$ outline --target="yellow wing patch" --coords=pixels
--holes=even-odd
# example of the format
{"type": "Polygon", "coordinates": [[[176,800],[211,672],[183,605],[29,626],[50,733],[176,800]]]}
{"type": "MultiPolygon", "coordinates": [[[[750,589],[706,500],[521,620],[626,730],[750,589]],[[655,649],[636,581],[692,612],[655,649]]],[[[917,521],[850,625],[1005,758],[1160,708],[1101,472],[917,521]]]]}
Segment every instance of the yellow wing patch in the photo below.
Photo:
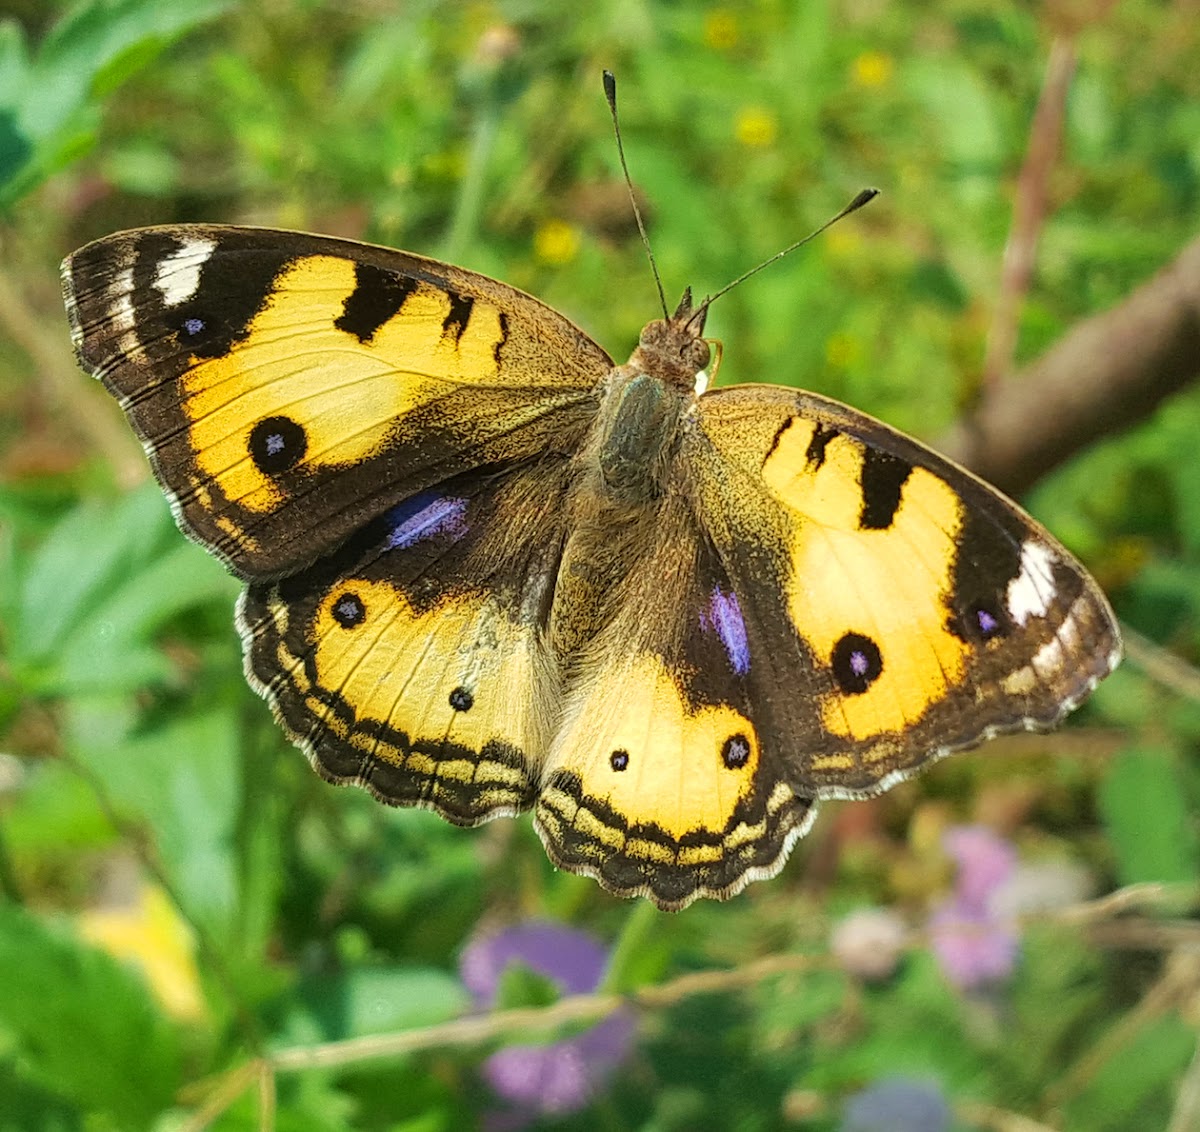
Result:
{"type": "Polygon", "coordinates": [[[330,587],[307,624],[288,624],[293,615],[276,590],[264,601],[271,627],[245,623],[257,669],[279,672],[273,684],[263,688],[292,734],[303,739],[325,773],[338,780],[353,778],[373,786],[384,800],[431,805],[455,820],[473,821],[516,811],[526,803],[532,786],[532,764],[546,745],[546,714],[537,700],[546,668],[533,633],[511,621],[492,599],[465,596],[444,600],[424,612],[416,610],[402,591],[386,582],[347,577],[330,587]]]}
{"type": "Polygon", "coordinates": [[[759,765],[759,744],[753,725],[729,705],[688,710],[672,674],[657,658],[644,654],[620,672],[608,671],[591,685],[589,693],[571,711],[550,755],[549,766],[577,774],[584,794],[605,802],[631,824],[653,823],[675,838],[700,830],[724,831],[738,802],[748,796],[759,765]]]}
{"type": "Polygon", "coordinates": [[[787,595],[790,617],[822,662],[832,666],[837,645],[854,629],[887,645],[886,660],[879,674],[861,694],[826,697],[823,720],[832,733],[859,740],[898,730],[917,720],[961,678],[967,657],[967,644],[946,629],[947,607],[961,524],[961,502],[949,484],[925,469],[916,468],[908,475],[889,526],[865,530],[862,524],[865,445],[841,433],[825,444],[820,462],[809,455],[818,424],[812,420],[796,417],[763,466],[763,481],[780,502],[799,513],[791,546],[792,578],[787,595]]]}
{"type": "Polygon", "coordinates": [[[472,303],[462,325],[454,321],[450,294],[427,283],[416,284],[396,313],[363,342],[337,326],[356,287],[355,263],[333,256],[309,256],[286,268],[277,280],[270,301],[252,321],[244,338],[223,356],[196,362],[183,378],[184,411],[192,423],[192,440],[200,473],[219,484],[227,497],[254,513],[269,512],[284,500],[277,479],[260,468],[247,452],[247,424],[283,414],[305,429],[304,465],[311,473],[350,467],[377,453],[402,416],[446,393],[459,383],[488,384],[498,379],[498,349],[505,338],[499,309],[478,299],[472,303]]]}

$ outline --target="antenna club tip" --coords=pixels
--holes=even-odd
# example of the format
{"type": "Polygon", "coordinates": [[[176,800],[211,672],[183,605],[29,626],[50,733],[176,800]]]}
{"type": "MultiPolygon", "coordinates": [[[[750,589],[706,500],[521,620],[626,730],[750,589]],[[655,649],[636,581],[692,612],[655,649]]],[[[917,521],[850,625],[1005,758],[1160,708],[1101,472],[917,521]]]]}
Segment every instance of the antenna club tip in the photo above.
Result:
{"type": "Polygon", "coordinates": [[[608,69],[604,69],[602,73],[603,79],[603,85],[606,96],[611,105],[615,100],[616,94],[616,79],[614,73],[608,69]]]}

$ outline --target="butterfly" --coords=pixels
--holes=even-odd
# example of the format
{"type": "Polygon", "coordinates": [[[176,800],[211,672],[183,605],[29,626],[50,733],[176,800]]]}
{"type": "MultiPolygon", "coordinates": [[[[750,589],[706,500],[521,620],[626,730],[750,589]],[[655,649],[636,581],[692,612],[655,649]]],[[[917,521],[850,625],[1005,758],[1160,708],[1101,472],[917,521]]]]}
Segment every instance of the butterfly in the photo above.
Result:
{"type": "Polygon", "coordinates": [[[247,584],[236,611],[248,680],[326,780],[361,785],[386,804],[429,808],[463,827],[528,810],[555,864],[674,911],[701,897],[725,898],[778,871],[824,799],[875,796],[934,760],[1001,732],[1054,727],[1120,660],[1120,636],[1106,598],[1078,562],[1024,511],[973,475],[885,424],[814,393],[762,384],[704,389],[712,349],[703,334],[708,305],[685,294],[675,313],[648,323],[627,362],[619,364],[563,315],[495,279],[403,251],[288,231],[196,224],[127,230],[85,246],[63,262],[64,295],[79,361],[116,396],[143,444],[180,527],[247,584]]]}

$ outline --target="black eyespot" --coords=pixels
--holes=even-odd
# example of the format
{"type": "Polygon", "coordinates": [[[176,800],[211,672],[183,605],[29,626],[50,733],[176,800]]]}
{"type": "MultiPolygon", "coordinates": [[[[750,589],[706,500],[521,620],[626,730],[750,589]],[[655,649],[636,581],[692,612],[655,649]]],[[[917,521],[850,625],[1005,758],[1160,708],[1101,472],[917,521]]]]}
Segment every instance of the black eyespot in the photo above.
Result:
{"type": "Polygon", "coordinates": [[[831,660],[834,676],[843,692],[847,694],[859,694],[865,692],[879,677],[883,668],[882,656],[878,647],[873,640],[861,634],[852,632],[844,635],[834,647],[831,660]]]}
{"type": "Polygon", "coordinates": [[[264,419],[254,426],[249,435],[248,450],[257,468],[265,474],[278,474],[291,468],[303,458],[307,447],[307,438],[304,429],[297,422],[287,417],[275,416],[264,419]]]}
{"type": "Polygon", "coordinates": [[[338,625],[345,629],[351,629],[360,625],[365,619],[365,608],[360,598],[352,592],[347,591],[342,594],[334,601],[331,612],[334,619],[338,625]]]}
{"type": "Polygon", "coordinates": [[[624,771],[628,766],[630,757],[627,751],[623,750],[615,750],[610,757],[610,765],[614,771],[624,771]]]}
{"type": "Polygon", "coordinates": [[[458,686],[450,693],[449,700],[450,705],[455,711],[462,712],[469,711],[473,705],[474,701],[472,693],[466,687],[458,686]]]}
{"type": "Polygon", "coordinates": [[[725,766],[730,769],[741,769],[749,762],[751,751],[750,743],[746,737],[740,733],[729,737],[725,742],[722,748],[721,756],[725,766]]]}

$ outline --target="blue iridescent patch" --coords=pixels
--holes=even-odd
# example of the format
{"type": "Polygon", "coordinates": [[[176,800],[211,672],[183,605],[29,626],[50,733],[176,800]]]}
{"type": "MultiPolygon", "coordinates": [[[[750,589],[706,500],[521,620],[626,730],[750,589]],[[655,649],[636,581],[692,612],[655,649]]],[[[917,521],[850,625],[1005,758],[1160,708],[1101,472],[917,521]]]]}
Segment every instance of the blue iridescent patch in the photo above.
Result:
{"type": "Polygon", "coordinates": [[[750,670],[750,655],[745,624],[736,593],[726,593],[718,586],[712,590],[707,608],[701,611],[700,618],[702,629],[716,632],[724,647],[734,674],[741,676],[750,670]]]}
{"type": "Polygon", "coordinates": [[[390,527],[387,543],[388,549],[405,549],[422,540],[444,533],[454,538],[462,537],[466,530],[465,514],[467,507],[467,499],[443,496],[435,492],[424,492],[392,509],[387,516],[390,527]]]}

